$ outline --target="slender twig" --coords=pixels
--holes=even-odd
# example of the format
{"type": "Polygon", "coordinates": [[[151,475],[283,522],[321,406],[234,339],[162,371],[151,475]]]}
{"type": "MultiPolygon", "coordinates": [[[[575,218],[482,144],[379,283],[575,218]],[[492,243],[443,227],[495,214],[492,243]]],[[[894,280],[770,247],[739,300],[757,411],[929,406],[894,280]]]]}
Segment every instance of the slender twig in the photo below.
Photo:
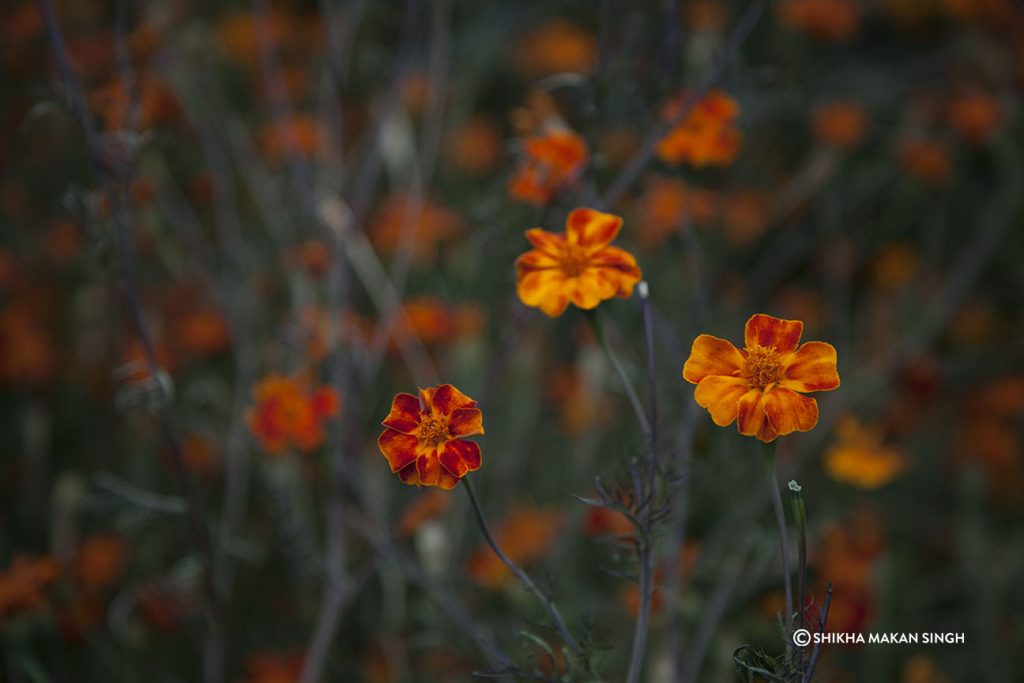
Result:
{"type": "Polygon", "coordinates": [[[788,550],[787,531],[785,517],[776,472],[776,462],[777,440],[770,443],[764,444],[764,464],[769,486],[779,534],[785,597],[785,620],[787,631],[787,642],[793,631],[793,601],[788,550]]]}
{"type": "Polygon", "coordinates": [[[534,594],[550,617],[563,640],[576,657],[582,657],[584,653],[570,632],[553,600],[542,590],[538,587],[528,575],[501,550],[493,536],[487,523],[470,478],[465,476],[461,482],[466,491],[482,534],[488,545],[499,558],[510,570],[527,590],[534,594]]]}
{"type": "MultiPolygon", "coordinates": [[[[819,634],[823,634],[825,630],[829,613],[833,591],[832,583],[830,581],[827,586],[826,599],[824,606],[820,613],[819,634]]],[[[819,639],[813,649],[809,663],[807,673],[803,679],[803,683],[809,683],[812,679],[822,647],[823,639],[819,639]]]]}
{"type": "Polygon", "coordinates": [[[586,312],[589,321],[594,331],[596,339],[621,380],[629,401],[643,432],[645,442],[650,443],[651,426],[646,414],[630,378],[616,355],[608,343],[605,335],[603,323],[600,318],[600,314],[596,309],[586,312]]]}

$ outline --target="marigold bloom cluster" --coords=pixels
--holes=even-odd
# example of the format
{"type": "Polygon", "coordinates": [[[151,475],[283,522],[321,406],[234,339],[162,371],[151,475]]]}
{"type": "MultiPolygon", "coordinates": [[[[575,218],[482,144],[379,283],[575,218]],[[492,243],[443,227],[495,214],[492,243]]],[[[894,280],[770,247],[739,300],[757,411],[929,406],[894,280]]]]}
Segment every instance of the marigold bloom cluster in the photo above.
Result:
{"type": "Polygon", "coordinates": [[[448,383],[419,390],[419,397],[404,392],[395,396],[389,414],[382,423],[385,428],[378,438],[378,446],[393,471],[405,484],[421,486],[435,486],[445,489],[453,489],[462,477],[481,466],[481,454],[479,445],[463,438],[483,434],[482,413],[476,406],[476,402],[448,383]]]}
{"type": "Polygon", "coordinates": [[[276,455],[292,447],[304,452],[311,451],[321,446],[325,439],[324,424],[327,418],[335,416],[340,408],[340,400],[336,391],[329,387],[311,387],[307,378],[300,376],[289,377],[273,374],[263,379],[253,390],[254,404],[248,412],[247,419],[250,429],[267,452],[276,455]]]}
{"type": "Polygon", "coordinates": [[[559,128],[538,136],[527,138],[523,143],[523,158],[509,186],[509,192],[515,199],[538,205],[546,205],[564,187],[573,181],[583,169],[589,158],[587,146],[582,137],[569,130],[559,128]]]}
{"type": "Polygon", "coordinates": [[[696,402],[708,410],[715,424],[726,427],[735,420],[740,434],[754,436],[766,443],[795,431],[810,431],[818,422],[817,402],[802,393],[832,390],[839,386],[836,349],[828,343],[815,341],[799,344],[803,329],[803,322],[756,314],[745,325],[745,349],[738,349],[729,341],[705,334],[698,336],[693,343],[690,355],[683,368],[683,378],[697,386],[694,395],[696,402]]]}
{"type": "Polygon", "coordinates": [[[828,474],[834,479],[864,489],[875,489],[885,485],[900,475],[906,468],[906,459],[901,452],[884,444],[881,433],[877,430],[867,428],[855,418],[848,416],[839,422],[837,429],[838,439],[825,453],[825,467],[828,474]]]}
{"type": "Polygon", "coordinates": [[[579,308],[587,310],[595,308],[601,301],[615,297],[629,297],[642,276],[635,259],[629,252],[610,245],[621,229],[623,219],[614,215],[580,207],[569,214],[564,234],[553,234],[536,227],[525,232],[527,238],[535,248],[519,257],[515,263],[518,296],[525,305],[538,308],[551,317],[562,315],[570,302],[579,308]]]}
{"type": "MultiPolygon", "coordinates": [[[[735,124],[739,114],[739,104],[720,90],[713,90],[692,106],[681,122],[659,141],[656,152],[660,159],[671,164],[686,164],[698,168],[709,166],[727,166],[736,158],[743,136],[735,124]]],[[[662,118],[667,121],[675,121],[687,104],[687,96],[683,94],[671,100],[663,107],[662,118]]]]}

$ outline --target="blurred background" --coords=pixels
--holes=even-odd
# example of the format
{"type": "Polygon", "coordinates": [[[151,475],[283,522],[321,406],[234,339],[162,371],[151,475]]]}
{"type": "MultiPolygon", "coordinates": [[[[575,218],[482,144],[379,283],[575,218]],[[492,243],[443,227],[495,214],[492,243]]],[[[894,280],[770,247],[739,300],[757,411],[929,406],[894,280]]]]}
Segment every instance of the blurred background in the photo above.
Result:
{"type": "MultiPolygon", "coordinates": [[[[3,681],[420,682],[472,680],[475,672],[518,671],[504,680],[579,680],[545,614],[485,545],[462,492],[403,486],[377,450],[376,439],[394,393],[450,381],[484,410],[483,467],[472,477],[501,546],[549,591],[592,658],[599,680],[624,680],[639,600],[632,526],[622,514],[576,500],[594,495],[596,479],[625,482],[644,441],[619,382],[577,308],[553,319],[517,300],[513,265],[530,226],[560,232],[570,209],[592,205],[625,218],[617,244],[635,254],[651,290],[658,403],[660,515],[654,528],[656,581],[643,681],[734,681],[736,650],[783,653],[781,573],[758,442],[712,424],[679,372],[698,333],[741,341],[744,320],[757,311],[805,322],[805,336],[837,346],[842,387],[817,396],[822,415],[816,430],[779,440],[780,480],[799,480],[808,509],[808,614],[817,614],[832,583],[828,631],[964,632],[963,645],[826,646],[814,681],[1022,681],[1024,654],[1024,267],[1021,87],[1024,83],[1024,8],[1012,0],[538,1],[255,1],[11,0],[0,6],[0,631],[3,681]],[[711,125],[693,118],[696,103],[709,103],[711,125]]],[[[636,297],[601,304],[607,337],[646,397],[642,310],[636,297]]]]}

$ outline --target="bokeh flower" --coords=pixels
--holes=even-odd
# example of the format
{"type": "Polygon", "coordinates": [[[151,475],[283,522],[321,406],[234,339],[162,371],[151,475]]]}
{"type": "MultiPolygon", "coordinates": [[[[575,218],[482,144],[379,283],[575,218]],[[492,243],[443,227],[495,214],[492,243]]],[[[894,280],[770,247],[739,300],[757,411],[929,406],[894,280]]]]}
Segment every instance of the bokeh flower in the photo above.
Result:
{"type": "Polygon", "coordinates": [[[395,396],[389,414],[382,422],[385,428],[378,438],[378,446],[394,473],[406,484],[422,486],[437,486],[444,489],[454,488],[462,477],[481,466],[481,454],[479,444],[461,438],[483,434],[482,413],[476,406],[476,402],[448,383],[419,391],[419,398],[403,392],[395,396]]]}
{"type": "MultiPolygon", "coordinates": [[[[564,519],[563,513],[556,509],[523,505],[516,508],[498,524],[494,534],[497,544],[512,562],[521,566],[536,562],[558,540],[564,519]]],[[[490,546],[484,545],[475,550],[466,561],[467,574],[477,583],[492,590],[502,587],[513,576],[508,567],[494,552],[490,546]]]]}
{"type": "Polygon", "coordinates": [[[812,128],[814,136],[818,142],[831,147],[843,150],[850,150],[856,147],[862,140],[868,127],[868,120],[863,107],[855,102],[834,101],[822,105],[816,109],[813,115],[812,128]]]}
{"type": "Polygon", "coordinates": [[[825,468],[831,478],[864,489],[876,489],[890,482],[901,474],[906,468],[906,458],[900,451],[885,445],[881,434],[878,430],[869,428],[863,425],[853,416],[845,416],[837,426],[838,439],[825,453],[825,468]]]}
{"type": "Polygon", "coordinates": [[[267,452],[275,455],[281,453],[290,446],[304,452],[312,451],[322,445],[325,439],[324,423],[326,419],[337,414],[340,408],[340,400],[336,391],[329,387],[312,387],[304,376],[287,377],[277,374],[271,374],[262,380],[253,391],[255,405],[248,411],[247,418],[250,429],[267,452]]]}
{"type": "Polygon", "coordinates": [[[518,168],[509,186],[509,192],[513,198],[537,205],[546,205],[564,187],[575,179],[587,163],[589,156],[587,145],[582,137],[568,129],[556,128],[550,131],[525,139],[522,144],[522,157],[518,168]]]}
{"type": "Polygon", "coordinates": [[[610,246],[621,228],[622,220],[619,216],[581,207],[569,213],[564,234],[555,234],[534,227],[524,233],[535,248],[516,259],[517,294],[525,305],[542,309],[545,314],[554,317],[562,314],[570,302],[579,308],[587,310],[595,308],[601,301],[615,297],[628,298],[642,275],[633,255],[622,249],[610,246]]]}
{"type": "Polygon", "coordinates": [[[705,334],[699,335],[693,343],[690,355],[683,368],[683,378],[696,385],[694,396],[697,403],[708,410],[715,424],[725,427],[736,420],[740,434],[754,436],[766,443],[795,431],[809,431],[817,425],[818,407],[815,399],[802,395],[807,392],[832,390],[840,386],[836,350],[831,344],[818,341],[799,344],[803,329],[802,321],[781,319],[763,314],[755,314],[745,324],[745,349],[738,349],[729,341],[705,334]]]}
{"type": "MultiPolygon", "coordinates": [[[[667,163],[679,165],[684,163],[697,168],[709,166],[727,166],[735,159],[743,137],[735,124],[739,114],[739,107],[736,101],[720,90],[712,90],[692,106],[681,122],[659,141],[656,150],[659,158],[667,163]]],[[[673,121],[680,115],[686,101],[686,95],[682,94],[669,101],[664,107],[662,113],[663,120],[673,121]]]]}

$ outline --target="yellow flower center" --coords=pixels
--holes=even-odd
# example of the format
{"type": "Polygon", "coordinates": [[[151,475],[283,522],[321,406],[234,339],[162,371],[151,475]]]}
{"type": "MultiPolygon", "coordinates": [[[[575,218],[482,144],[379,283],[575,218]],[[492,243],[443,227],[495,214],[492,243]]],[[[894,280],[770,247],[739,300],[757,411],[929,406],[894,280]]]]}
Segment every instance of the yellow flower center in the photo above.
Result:
{"type": "Polygon", "coordinates": [[[565,248],[561,254],[560,267],[568,278],[578,277],[590,266],[590,256],[582,247],[572,244],[566,244],[565,248]]]}
{"type": "Polygon", "coordinates": [[[429,446],[434,447],[450,439],[448,420],[446,416],[432,415],[422,419],[418,432],[418,437],[421,443],[429,446]]]}
{"type": "Polygon", "coordinates": [[[747,358],[741,375],[752,387],[763,388],[782,379],[782,359],[774,346],[768,347],[755,346],[747,349],[747,358]]]}

